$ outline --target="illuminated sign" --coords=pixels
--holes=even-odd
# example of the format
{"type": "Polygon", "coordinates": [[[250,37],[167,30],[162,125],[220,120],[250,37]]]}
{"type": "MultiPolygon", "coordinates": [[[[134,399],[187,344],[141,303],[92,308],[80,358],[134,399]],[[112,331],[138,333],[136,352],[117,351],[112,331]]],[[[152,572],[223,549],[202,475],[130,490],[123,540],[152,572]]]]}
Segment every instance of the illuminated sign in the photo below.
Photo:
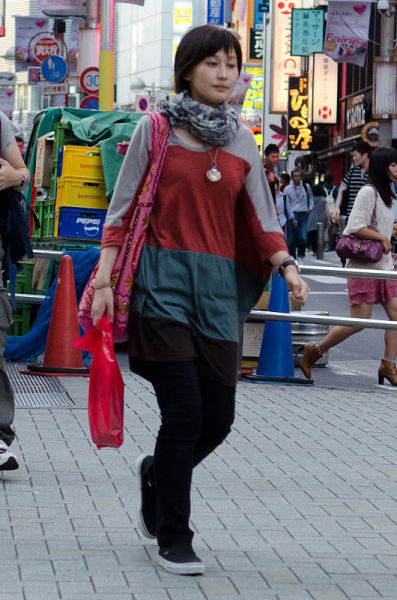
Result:
{"type": "Polygon", "coordinates": [[[308,100],[309,94],[307,77],[289,77],[288,126],[288,150],[309,150],[312,139],[312,132],[308,124],[308,100]]]}
{"type": "Polygon", "coordinates": [[[295,8],[301,8],[302,4],[302,0],[279,0],[274,4],[273,21],[273,50],[272,73],[271,112],[278,113],[286,113],[288,108],[288,77],[301,75],[301,58],[296,56],[292,56],[290,47],[291,43],[291,11],[295,8]]]}
{"type": "Polygon", "coordinates": [[[331,58],[324,54],[314,54],[313,84],[312,91],[312,122],[315,124],[337,124],[337,102],[338,80],[338,65],[331,58]]]}

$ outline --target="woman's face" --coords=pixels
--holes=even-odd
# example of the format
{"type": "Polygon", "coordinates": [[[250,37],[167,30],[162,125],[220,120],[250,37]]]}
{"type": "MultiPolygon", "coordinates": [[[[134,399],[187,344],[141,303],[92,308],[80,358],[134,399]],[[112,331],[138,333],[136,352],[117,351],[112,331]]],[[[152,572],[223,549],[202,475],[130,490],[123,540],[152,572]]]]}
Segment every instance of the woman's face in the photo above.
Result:
{"type": "Polygon", "coordinates": [[[239,75],[238,70],[237,56],[234,47],[227,53],[222,49],[218,51],[215,55],[207,57],[194,68],[185,79],[190,83],[190,94],[193,100],[213,107],[217,107],[228,100],[233,90],[239,75]]]}
{"type": "Polygon", "coordinates": [[[397,183],[397,162],[392,162],[394,163],[390,163],[387,169],[387,172],[392,183],[397,183]]]}

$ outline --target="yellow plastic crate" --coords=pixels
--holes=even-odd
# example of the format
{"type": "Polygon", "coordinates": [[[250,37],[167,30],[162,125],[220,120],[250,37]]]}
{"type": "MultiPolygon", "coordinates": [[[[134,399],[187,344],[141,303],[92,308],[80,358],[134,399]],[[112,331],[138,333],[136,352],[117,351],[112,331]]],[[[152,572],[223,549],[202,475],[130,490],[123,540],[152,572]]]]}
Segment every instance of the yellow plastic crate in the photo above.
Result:
{"type": "Polygon", "coordinates": [[[86,179],[73,177],[58,177],[56,204],[56,212],[62,206],[68,206],[90,208],[100,208],[107,209],[109,204],[105,194],[105,187],[103,183],[92,181],[87,181],[86,179]]]}
{"type": "Polygon", "coordinates": [[[104,182],[104,176],[99,147],[92,147],[69,145],[65,145],[62,150],[58,162],[61,160],[62,164],[58,166],[58,176],[67,177],[77,177],[92,181],[100,181],[104,182]]]}

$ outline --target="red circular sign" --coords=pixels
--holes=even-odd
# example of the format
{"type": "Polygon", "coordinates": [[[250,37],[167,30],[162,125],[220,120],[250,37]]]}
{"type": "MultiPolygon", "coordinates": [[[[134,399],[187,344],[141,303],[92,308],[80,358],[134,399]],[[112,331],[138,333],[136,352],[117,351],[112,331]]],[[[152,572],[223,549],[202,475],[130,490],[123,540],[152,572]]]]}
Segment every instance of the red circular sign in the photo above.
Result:
{"type": "Polygon", "coordinates": [[[88,67],[81,73],[80,78],[80,84],[83,90],[88,94],[94,94],[98,93],[99,89],[99,69],[96,67],[88,67]]]}
{"type": "Polygon", "coordinates": [[[51,32],[41,32],[31,38],[28,49],[29,55],[32,60],[32,62],[41,63],[50,56],[61,55],[62,46],[63,42],[55,38],[51,32]]]}

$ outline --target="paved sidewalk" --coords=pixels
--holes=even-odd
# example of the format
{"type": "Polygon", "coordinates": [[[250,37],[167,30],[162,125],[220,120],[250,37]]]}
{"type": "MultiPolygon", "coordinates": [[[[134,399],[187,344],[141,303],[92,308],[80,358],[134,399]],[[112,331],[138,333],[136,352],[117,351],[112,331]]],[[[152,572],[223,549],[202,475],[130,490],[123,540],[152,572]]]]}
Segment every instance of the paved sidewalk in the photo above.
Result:
{"type": "Polygon", "coordinates": [[[135,476],[135,460],[142,451],[151,452],[159,421],[152,390],[144,380],[126,373],[126,439],[120,450],[96,450],[89,438],[86,409],[80,407],[87,390],[87,380],[77,379],[66,383],[80,408],[18,409],[16,417],[18,440],[14,447],[21,454],[21,470],[0,476],[0,555],[1,561],[0,600],[234,600],[332,600],[397,599],[397,403],[395,391],[360,393],[312,387],[294,387],[239,383],[236,425],[226,443],[195,472],[192,513],[196,550],[206,564],[206,576],[193,578],[169,575],[156,564],[156,545],[141,537],[136,525],[137,486],[135,476]]]}

